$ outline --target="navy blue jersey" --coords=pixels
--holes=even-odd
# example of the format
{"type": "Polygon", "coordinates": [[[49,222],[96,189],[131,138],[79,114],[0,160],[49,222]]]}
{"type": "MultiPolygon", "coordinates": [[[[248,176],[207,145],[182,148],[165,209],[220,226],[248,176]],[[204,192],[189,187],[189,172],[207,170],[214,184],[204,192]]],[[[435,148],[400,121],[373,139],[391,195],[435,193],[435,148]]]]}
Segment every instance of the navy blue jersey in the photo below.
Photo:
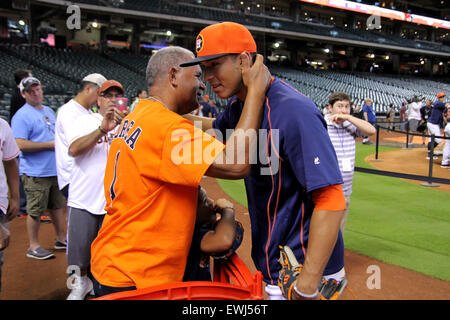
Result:
{"type": "MultiPolygon", "coordinates": [[[[280,268],[279,259],[279,245],[288,245],[293,251],[299,262],[303,263],[308,244],[309,225],[314,207],[311,191],[343,182],[334,149],[327,132],[326,123],[320,111],[311,100],[280,79],[275,78],[267,94],[261,127],[262,131],[258,139],[258,159],[256,164],[252,164],[250,176],[245,181],[252,232],[252,257],[257,269],[263,273],[264,281],[276,285],[280,268]]],[[[226,138],[226,129],[234,129],[239,121],[244,103],[236,98],[231,98],[223,113],[219,114],[213,125],[226,138]]],[[[344,245],[340,231],[338,239],[324,274],[331,274],[339,271],[344,265],[344,245]]]]}
{"type": "Polygon", "coordinates": [[[436,124],[440,125],[443,119],[443,113],[445,110],[445,103],[442,102],[438,100],[438,101],[435,102],[432,109],[431,114],[428,120],[429,123],[436,124]]]}
{"type": "Polygon", "coordinates": [[[218,113],[218,110],[216,106],[211,106],[211,110],[212,116],[213,118],[217,117],[218,113]]]}
{"type": "Polygon", "coordinates": [[[203,101],[199,103],[203,106],[202,112],[204,117],[208,117],[210,112],[211,112],[211,107],[208,102],[203,101]]]}
{"type": "Polygon", "coordinates": [[[201,226],[196,222],[193,234],[191,245],[186,264],[185,272],[183,277],[183,281],[212,281],[210,267],[209,263],[210,259],[209,255],[206,254],[201,251],[201,242],[205,234],[212,229],[211,227],[201,226]]]}

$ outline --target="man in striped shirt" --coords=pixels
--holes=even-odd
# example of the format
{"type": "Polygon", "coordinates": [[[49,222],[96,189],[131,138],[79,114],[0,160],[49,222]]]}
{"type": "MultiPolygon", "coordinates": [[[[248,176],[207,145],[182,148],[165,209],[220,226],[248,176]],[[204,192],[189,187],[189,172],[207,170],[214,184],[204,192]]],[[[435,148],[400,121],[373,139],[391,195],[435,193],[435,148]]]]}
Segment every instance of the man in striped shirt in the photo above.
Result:
{"type": "Polygon", "coordinates": [[[341,231],[344,232],[346,222],[349,210],[350,197],[352,192],[352,185],[355,161],[355,138],[373,135],[376,131],[374,127],[368,122],[350,115],[350,98],[346,93],[340,92],[335,92],[330,96],[328,108],[329,112],[325,118],[327,125],[330,138],[336,152],[343,181],[343,190],[346,201],[345,206],[344,216],[341,222],[341,231]]]}

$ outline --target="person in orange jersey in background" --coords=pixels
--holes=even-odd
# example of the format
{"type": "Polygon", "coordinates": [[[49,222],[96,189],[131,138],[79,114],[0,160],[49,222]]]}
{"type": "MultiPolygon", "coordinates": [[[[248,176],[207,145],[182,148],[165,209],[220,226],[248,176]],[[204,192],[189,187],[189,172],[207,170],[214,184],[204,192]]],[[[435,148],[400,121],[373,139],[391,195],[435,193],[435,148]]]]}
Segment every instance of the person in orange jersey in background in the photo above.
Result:
{"type": "MultiPolygon", "coordinates": [[[[194,58],[193,52],[179,47],[169,47],[158,51],[149,60],[146,77],[149,85],[149,98],[141,100],[132,113],[125,117],[112,142],[108,157],[104,182],[107,212],[101,229],[91,248],[91,270],[94,277],[95,296],[182,281],[195,224],[198,187],[204,175],[221,178],[238,179],[248,176],[250,169],[250,157],[256,149],[256,139],[245,139],[245,163],[231,163],[222,161],[225,156],[237,156],[237,148],[230,148],[233,139],[225,145],[199,129],[180,115],[196,109],[206,85],[201,81],[202,71],[198,65],[181,69],[180,64],[194,58]]],[[[261,119],[265,93],[270,83],[270,72],[262,63],[262,56],[258,56],[255,64],[250,68],[248,56],[244,51],[241,56],[240,72],[248,92],[240,123],[232,138],[239,138],[247,129],[257,130],[261,119]]]]}

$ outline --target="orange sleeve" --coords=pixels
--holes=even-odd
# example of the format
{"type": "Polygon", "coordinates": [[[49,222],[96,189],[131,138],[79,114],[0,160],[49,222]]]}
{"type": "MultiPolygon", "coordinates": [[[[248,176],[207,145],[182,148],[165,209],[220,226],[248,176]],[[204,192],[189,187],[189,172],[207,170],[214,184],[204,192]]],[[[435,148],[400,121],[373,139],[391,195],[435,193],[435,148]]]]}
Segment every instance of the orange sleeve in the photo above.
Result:
{"type": "Polygon", "coordinates": [[[312,194],[313,200],[315,204],[315,210],[338,211],[345,210],[345,199],[343,191],[341,184],[336,184],[318,189],[313,191],[312,194]]]}

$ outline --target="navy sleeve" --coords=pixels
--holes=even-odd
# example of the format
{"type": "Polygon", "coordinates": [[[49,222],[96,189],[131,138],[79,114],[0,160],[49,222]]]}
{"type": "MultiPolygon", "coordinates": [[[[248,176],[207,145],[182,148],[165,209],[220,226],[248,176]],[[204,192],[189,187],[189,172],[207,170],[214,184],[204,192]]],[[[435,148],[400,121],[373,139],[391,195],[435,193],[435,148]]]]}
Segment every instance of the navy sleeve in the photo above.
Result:
{"type": "Polygon", "coordinates": [[[211,110],[211,108],[209,104],[205,102],[201,102],[199,103],[203,106],[202,113],[203,111],[203,116],[207,117],[209,113],[211,110]]]}
{"type": "Polygon", "coordinates": [[[288,114],[277,120],[280,124],[274,127],[283,128],[280,133],[282,146],[281,147],[282,151],[289,162],[296,177],[300,184],[309,192],[329,185],[342,184],[343,182],[335,151],[327,132],[325,120],[312,101],[305,97],[300,101],[294,101],[289,103],[288,114]]]}

